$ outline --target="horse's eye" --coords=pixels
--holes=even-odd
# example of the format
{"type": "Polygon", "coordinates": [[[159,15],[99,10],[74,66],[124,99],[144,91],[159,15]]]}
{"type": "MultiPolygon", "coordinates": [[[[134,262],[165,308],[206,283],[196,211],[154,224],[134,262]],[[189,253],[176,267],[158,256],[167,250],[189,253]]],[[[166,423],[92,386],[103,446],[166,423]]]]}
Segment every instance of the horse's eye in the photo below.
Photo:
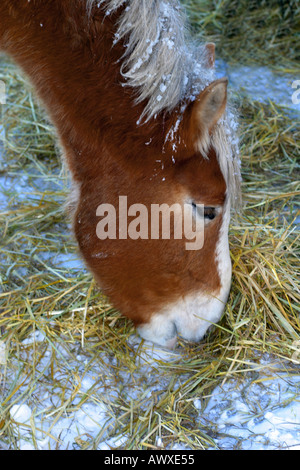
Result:
{"type": "Polygon", "coordinates": [[[219,212],[218,208],[209,206],[204,206],[200,204],[195,204],[197,203],[192,202],[193,211],[199,216],[204,218],[207,222],[214,220],[216,216],[217,216],[219,212]]]}
{"type": "Polygon", "coordinates": [[[216,216],[217,215],[216,210],[214,207],[204,207],[204,218],[209,220],[213,220],[216,216]]]}

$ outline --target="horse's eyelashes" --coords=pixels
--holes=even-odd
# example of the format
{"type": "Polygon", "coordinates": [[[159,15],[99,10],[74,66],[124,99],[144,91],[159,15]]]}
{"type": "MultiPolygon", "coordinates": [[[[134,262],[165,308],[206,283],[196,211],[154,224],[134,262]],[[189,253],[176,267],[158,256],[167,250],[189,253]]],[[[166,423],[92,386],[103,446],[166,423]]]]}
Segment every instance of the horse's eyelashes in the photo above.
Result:
{"type": "Polygon", "coordinates": [[[212,206],[205,206],[192,202],[193,211],[199,216],[204,218],[205,220],[209,221],[214,220],[217,215],[218,215],[218,209],[212,206]]]}
{"type": "Polygon", "coordinates": [[[204,210],[204,218],[209,220],[213,220],[216,216],[217,215],[216,208],[212,207],[205,207],[204,210]]]}

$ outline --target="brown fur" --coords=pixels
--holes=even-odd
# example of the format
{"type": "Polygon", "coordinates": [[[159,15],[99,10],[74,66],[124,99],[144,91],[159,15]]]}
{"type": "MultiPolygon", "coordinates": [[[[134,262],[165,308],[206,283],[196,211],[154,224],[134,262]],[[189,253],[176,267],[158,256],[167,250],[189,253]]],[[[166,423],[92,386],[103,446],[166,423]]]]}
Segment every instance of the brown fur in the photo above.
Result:
{"type": "Polygon", "coordinates": [[[222,220],[222,214],[206,227],[204,248],[198,251],[185,251],[185,240],[99,240],[96,235],[96,208],[104,202],[118,207],[118,196],[128,195],[128,204],[142,203],[148,206],[154,203],[184,203],[187,196],[193,201],[211,206],[224,204],[226,187],[215,152],[210,149],[206,160],[196,149],[196,141],[201,140],[201,127],[196,133],[192,121],[194,105],[190,105],[185,112],[181,142],[176,151],[166,140],[167,133],[176,121],[178,113],[163,114],[138,127],[137,123],[146,103],[134,104],[135,90],[121,86],[120,65],[119,60],[123,53],[122,41],[112,48],[118,13],[106,17],[99,8],[88,18],[84,0],[0,0],[0,48],[12,57],[29,77],[55,126],[72,176],[80,187],[80,196],[74,215],[74,231],[84,260],[114,305],[137,324],[148,322],[153,313],[188,294],[197,292],[216,293],[221,288],[215,257],[216,245],[222,220]]]}

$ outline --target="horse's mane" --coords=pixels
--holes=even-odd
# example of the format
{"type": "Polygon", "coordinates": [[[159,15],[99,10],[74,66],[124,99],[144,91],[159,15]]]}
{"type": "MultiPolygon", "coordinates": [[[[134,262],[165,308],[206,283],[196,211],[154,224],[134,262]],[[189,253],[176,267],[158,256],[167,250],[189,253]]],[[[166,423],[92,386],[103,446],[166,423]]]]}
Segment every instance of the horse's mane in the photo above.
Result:
{"type": "MultiPolygon", "coordinates": [[[[136,90],[136,102],[147,102],[140,121],[147,121],[164,111],[170,112],[180,105],[184,109],[186,104],[196,99],[200,92],[215,79],[215,69],[209,66],[207,51],[204,45],[196,45],[188,31],[186,17],[179,0],[86,0],[89,14],[95,8],[104,8],[107,16],[122,7],[115,35],[115,42],[124,41],[124,54],[120,61],[120,68],[124,81],[124,86],[130,86],[136,90]]],[[[221,169],[228,184],[233,204],[237,205],[240,192],[240,165],[236,132],[237,127],[234,113],[227,108],[227,114],[219,125],[212,138],[212,143],[216,150],[219,157],[221,169]]],[[[176,128],[167,135],[176,137],[176,128]]]]}
{"type": "Polygon", "coordinates": [[[88,0],[88,9],[95,5],[104,7],[108,16],[123,5],[124,9],[121,13],[114,41],[124,40],[126,45],[122,59],[121,72],[126,84],[137,89],[137,102],[147,100],[147,104],[142,117],[147,120],[164,110],[171,111],[183,100],[196,98],[200,91],[214,79],[213,69],[207,67],[207,54],[204,47],[195,47],[187,32],[185,16],[178,0],[88,0]]]}

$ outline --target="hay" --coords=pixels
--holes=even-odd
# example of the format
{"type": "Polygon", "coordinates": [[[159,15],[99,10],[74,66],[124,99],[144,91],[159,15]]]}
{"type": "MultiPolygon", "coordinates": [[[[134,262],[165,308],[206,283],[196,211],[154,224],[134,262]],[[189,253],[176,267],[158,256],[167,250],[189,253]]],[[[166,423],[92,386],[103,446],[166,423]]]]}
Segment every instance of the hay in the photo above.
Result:
{"type": "Polygon", "coordinates": [[[222,58],[228,62],[248,63],[265,65],[270,63],[274,67],[297,72],[300,58],[298,45],[299,41],[300,3],[296,0],[227,0],[207,2],[206,0],[183,0],[183,3],[187,8],[196,36],[204,36],[208,40],[215,42],[217,46],[217,56],[222,58]]]}
{"type": "MultiPolygon", "coordinates": [[[[300,145],[299,126],[286,115],[286,111],[273,103],[263,104],[238,97],[241,119],[244,211],[240,216],[233,214],[230,232],[230,244],[233,263],[233,284],[229,300],[222,320],[199,345],[180,342],[177,352],[170,355],[161,351],[150,352],[134,337],[132,324],[112,309],[80,262],[70,267],[70,256],[77,258],[77,249],[64,215],[63,205],[68,189],[67,173],[62,169],[54,143],[54,132],[37,105],[22,77],[12,65],[2,60],[0,79],[5,79],[9,101],[2,111],[5,129],[4,146],[0,169],[0,186],[4,187],[5,201],[0,200],[0,395],[0,449],[18,448],[22,442],[34,448],[63,448],[62,438],[56,429],[60,422],[70,422],[76,413],[85,422],[89,410],[103,408],[106,412],[98,417],[94,434],[79,429],[73,445],[79,449],[107,448],[140,449],[172,448],[176,445],[197,450],[216,447],[211,423],[199,422],[198,408],[203,409],[216,386],[234,379],[240,382],[259,380],[260,360],[266,353],[291,374],[299,373],[299,365],[291,360],[297,349],[300,331],[299,310],[299,156],[300,145]],[[19,425],[10,413],[13,405],[25,403],[33,410],[29,421],[19,425]]],[[[198,21],[207,27],[210,23],[197,9],[198,21]]]]}

